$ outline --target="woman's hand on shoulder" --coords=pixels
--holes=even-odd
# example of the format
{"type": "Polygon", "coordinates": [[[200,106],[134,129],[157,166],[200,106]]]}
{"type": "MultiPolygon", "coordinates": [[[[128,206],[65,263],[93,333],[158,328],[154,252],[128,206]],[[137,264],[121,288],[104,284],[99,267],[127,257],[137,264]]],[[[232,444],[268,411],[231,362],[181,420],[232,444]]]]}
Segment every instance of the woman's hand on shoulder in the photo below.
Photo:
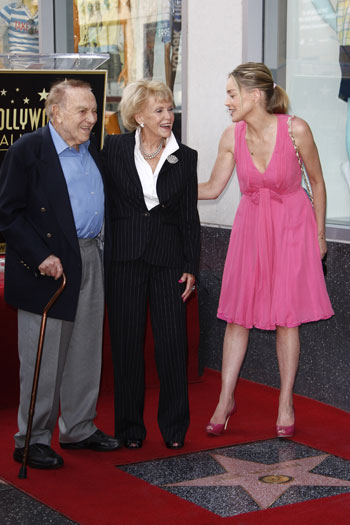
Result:
{"type": "Polygon", "coordinates": [[[198,199],[215,199],[220,195],[226,186],[231,176],[235,166],[234,156],[235,136],[235,125],[233,124],[224,130],[219,143],[218,154],[209,180],[205,183],[199,184],[198,195],[198,199]]]}

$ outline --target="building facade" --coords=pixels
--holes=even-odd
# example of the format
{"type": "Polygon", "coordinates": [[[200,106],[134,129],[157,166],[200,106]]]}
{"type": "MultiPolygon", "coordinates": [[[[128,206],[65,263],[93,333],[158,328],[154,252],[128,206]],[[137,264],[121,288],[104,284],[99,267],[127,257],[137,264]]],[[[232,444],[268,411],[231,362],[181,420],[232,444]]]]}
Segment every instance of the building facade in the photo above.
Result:
{"type": "MultiPolygon", "coordinates": [[[[306,325],[301,328],[302,356],[295,391],[350,411],[350,396],[348,392],[350,332],[350,104],[347,93],[350,76],[350,0],[220,0],[214,4],[209,0],[89,0],[39,0],[39,45],[41,53],[109,53],[109,61],[102,66],[108,69],[107,110],[112,132],[124,132],[118,116],[118,103],[125,84],[138,78],[156,78],[167,82],[174,92],[177,133],[185,143],[199,151],[198,173],[200,182],[208,179],[216,157],[219,139],[230,119],[224,104],[227,75],[239,64],[248,61],[263,61],[271,68],[276,82],[286,89],[291,101],[291,112],[306,120],[312,129],[319,151],[327,189],[328,289],[336,315],[329,321],[306,325]]],[[[201,325],[200,366],[219,369],[221,365],[221,350],[225,323],[215,319],[223,268],[231,227],[240,197],[237,179],[233,176],[223,194],[215,201],[199,202],[199,209],[202,226],[202,263],[199,297],[201,325]]],[[[242,371],[243,377],[278,387],[278,374],[274,348],[274,334],[252,330],[247,358],[242,371]]],[[[0,9],[10,2],[1,0],[0,9]]]]}

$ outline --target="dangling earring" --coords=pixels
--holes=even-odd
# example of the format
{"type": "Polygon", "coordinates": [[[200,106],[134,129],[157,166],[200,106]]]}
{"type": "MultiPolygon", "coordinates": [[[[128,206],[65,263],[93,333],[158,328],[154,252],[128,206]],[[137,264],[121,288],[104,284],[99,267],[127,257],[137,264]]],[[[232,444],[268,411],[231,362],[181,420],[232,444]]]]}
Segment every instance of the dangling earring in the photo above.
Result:
{"type": "Polygon", "coordinates": [[[139,124],[141,128],[144,128],[144,123],[143,122],[139,124]]]}

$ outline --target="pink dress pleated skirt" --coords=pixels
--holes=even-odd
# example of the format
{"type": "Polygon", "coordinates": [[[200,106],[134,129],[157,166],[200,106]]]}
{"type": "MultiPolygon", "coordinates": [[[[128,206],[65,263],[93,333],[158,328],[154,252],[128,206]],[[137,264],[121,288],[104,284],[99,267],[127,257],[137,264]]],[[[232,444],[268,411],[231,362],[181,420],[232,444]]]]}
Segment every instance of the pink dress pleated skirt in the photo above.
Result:
{"type": "Polygon", "coordinates": [[[246,123],[242,121],[235,125],[235,158],[237,174],[242,195],[233,224],[225,265],[217,317],[248,328],[256,327],[261,329],[274,330],[277,326],[294,327],[304,323],[330,318],[334,314],[327,291],[321,263],[315,214],[307,194],[301,184],[301,171],[288,130],[288,115],[277,115],[278,125],[275,148],[267,169],[263,174],[255,166],[246,143],[246,123]]]}

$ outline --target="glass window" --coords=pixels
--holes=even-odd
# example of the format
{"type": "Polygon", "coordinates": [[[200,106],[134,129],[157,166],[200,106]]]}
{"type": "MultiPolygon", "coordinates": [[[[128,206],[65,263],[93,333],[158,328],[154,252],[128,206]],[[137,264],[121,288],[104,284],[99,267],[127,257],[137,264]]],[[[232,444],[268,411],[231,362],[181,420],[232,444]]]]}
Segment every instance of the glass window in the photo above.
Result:
{"type": "MultiPolygon", "coordinates": [[[[129,83],[139,79],[152,79],[164,81],[173,90],[176,108],[175,113],[174,133],[181,139],[181,46],[182,0],[150,0],[146,2],[141,0],[70,0],[70,4],[73,21],[74,39],[68,38],[66,52],[87,53],[109,53],[111,59],[102,67],[108,69],[108,79],[106,129],[107,133],[119,133],[124,131],[118,112],[118,105],[125,86],[129,83]]],[[[63,9],[61,2],[56,2],[55,10],[63,9]]]]}
{"type": "Polygon", "coordinates": [[[0,53],[13,53],[30,54],[39,53],[39,34],[38,29],[39,25],[38,6],[38,0],[0,0],[0,53]]]}
{"type": "Polygon", "coordinates": [[[295,0],[287,2],[283,0],[273,14],[265,10],[265,62],[273,71],[277,82],[286,87],[291,103],[291,112],[306,120],[310,125],[318,148],[327,189],[327,224],[346,228],[350,226],[350,39],[350,0],[295,0]]]}

